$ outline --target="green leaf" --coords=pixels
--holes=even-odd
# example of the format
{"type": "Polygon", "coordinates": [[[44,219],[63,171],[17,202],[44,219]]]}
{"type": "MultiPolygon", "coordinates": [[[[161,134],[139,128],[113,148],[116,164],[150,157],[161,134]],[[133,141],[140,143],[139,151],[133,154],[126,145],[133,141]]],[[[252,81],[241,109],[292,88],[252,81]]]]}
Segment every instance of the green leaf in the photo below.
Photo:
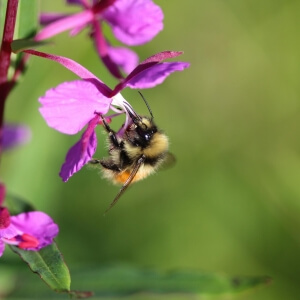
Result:
{"type": "MultiPolygon", "coordinates": [[[[252,289],[261,285],[264,285],[270,282],[270,278],[265,276],[259,276],[253,277],[241,276],[233,277],[225,275],[212,273],[206,273],[198,271],[191,271],[161,272],[136,268],[128,266],[113,266],[103,267],[91,266],[72,271],[72,288],[79,290],[90,290],[94,292],[95,297],[123,297],[139,293],[144,295],[148,294],[165,295],[169,294],[174,295],[184,295],[184,299],[188,299],[186,295],[197,295],[201,298],[207,296],[226,296],[252,289]]],[[[28,280],[31,279],[27,277],[18,279],[23,282],[24,288],[19,286],[17,290],[12,293],[12,296],[32,296],[33,292],[40,298],[45,298],[49,296],[49,291],[42,286],[38,286],[35,282],[28,280]]],[[[69,292],[69,294],[79,297],[87,297],[91,295],[91,292],[69,292]]]]}
{"type": "Polygon", "coordinates": [[[48,42],[44,41],[37,41],[26,39],[20,39],[18,40],[14,40],[11,44],[12,51],[15,53],[19,53],[25,50],[34,48],[48,44],[48,42]]]}
{"type": "Polygon", "coordinates": [[[205,273],[197,271],[183,271],[169,272],[165,273],[156,271],[139,269],[131,267],[123,267],[118,266],[114,267],[100,268],[86,273],[81,271],[79,278],[73,273],[73,287],[80,289],[84,289],[93,290],[97,296],[111,294],[119,296],[142,292],[157,293],[189,293],[203,295],[230,294],[243,291],[270,282],[270,278],[265,276],[249,277],[244,276],[232,277],[224,275],[209,273],[205,273]]]}
{"type": "Polygon", "coordinates": [[[19,1],[18,10],[18,16],[15,29],[14,35],[14,39],[19,39],[30,38],[34,36],[36,34],[39,22],[38,19],[39,1],[19,1]]]}
{"type": "Polygon", "coordinates": [[[55,243],[53,243],[37,252],[35,251],[30,251],[22,250],[14,246],[11,246],[12,250],[20,256],[28,265],[33,272],[37,273],[44,282],[53,290],[57,292],[69,292],[71,280],[69,270],[63,259],[62,255],[57,247],[55,243]]]}
{"type": "MultiPolygon", "coordinates": [[[[22,39],[23,40],[31,38],[35,35],[38,29],[39,19],[39,1],[19,1],[18,8],[17,16],[14,33],[14,40],[18,40],[22,39]]],[[[19,51],[26,49],[26,43],[18,41],[16,45],[12,46],[16,49],[12,51],[18,54],[16,56],[12,54],[11,60],[11,64],[9,70],[9,77],[12,77],[16,69],[20,69],[23,75],[27,68],[23,66],[21,62],[24,54],[19,51]],[[23,44],[21,47],[21,42],[23,44]]],[[[31,41],[27,43],[32,43],[31,41]]]]}

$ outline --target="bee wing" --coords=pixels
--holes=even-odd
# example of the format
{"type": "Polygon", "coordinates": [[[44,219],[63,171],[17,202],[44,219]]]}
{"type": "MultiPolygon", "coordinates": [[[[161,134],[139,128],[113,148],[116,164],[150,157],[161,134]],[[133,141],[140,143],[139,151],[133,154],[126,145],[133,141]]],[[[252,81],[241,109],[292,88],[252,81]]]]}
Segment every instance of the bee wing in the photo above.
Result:
{"type": "Polygon", "coordinates": [[[122,195],[126,190],[134,178],[142,164],[144,163],[145,159],[144,155],[143,157],[142,155],[137,161],[134,166],[133,169],[128,178],[125,182],[116,196],[112,202],[106,210],[104,214],[106,214],[117,202],[122,195]]]}
{"type": "Polygon", "coordinates": [[[159,167],[159,170],[163,170],[167,169],[171,167],[176,163],[176,159],[174,155],[172,153],[168,152],[167,153],[159,167]]]}

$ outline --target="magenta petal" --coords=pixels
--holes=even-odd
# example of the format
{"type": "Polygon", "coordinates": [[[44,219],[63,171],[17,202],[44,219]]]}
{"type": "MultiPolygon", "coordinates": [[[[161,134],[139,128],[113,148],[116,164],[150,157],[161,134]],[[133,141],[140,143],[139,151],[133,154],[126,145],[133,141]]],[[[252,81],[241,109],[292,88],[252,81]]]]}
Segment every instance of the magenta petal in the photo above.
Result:
{"type": "MultiPolygon", "coordinates": [[[[94,22],[93,20],[93,31],[92,35],[91,35],[94,41],[96,49],[100,58],[101,58],[103,63],[113,76],[120,80],[120,79],[124,79],[119,69],[119,67],[111,58],[109,54],[109,51],[108,44],[106,40],[103,35],[101,27],[99,22],[95,20],[94,22]]],[[[102,3],[101,1],[99,4],[102,3]]]]}
{"type": "Polygon", "coordinates": [[[57,21],[53,22],[46,26],[40,31],[39,31],[35,37],[36,42],[37,41],[44,40],[54,36],[64,31],[72,29],[76,27],[79,27],[89,23],[89,22],[93,20],[94,15],[93,14],[90,10],[85,10],[85,11],[75,14],[62,18],[58,19],[57,21]]]}
{"type": "Polygon", "coordinates": [[[115,37],[127,45],[139,45],[149,41],[157,35],[159,31],[161,31],[163,27],[163,13],[160,7],[151,0],[120,0],[103,12],[103,17],[112,27],[115,37]]]}
{"type": "Polygon", "coordinates": [[[60,13],[41,13],[40,16],[40,24],[43,25],[47,25],[63,18],[67,17],[68,15],[60,13]]]}
{"type": "Polygon", "coordinates": [[[10,224],[10,215],[8,209],[4,207],[0,207],[0,230],[2,230],[8,228],[10,224]]]}
{"type": "Polygon", "coordinates": [[[169,58],[173,58],[178,56],[182,54],[184,52],[172,51],[162,51],[164,52],[160,52],[148,58],[140,63],[127,77],[127,81],[143,71],[149,68],[151,68],[155,65],[169,58]]]}
{"type": "Polygon", "coordinates": [[[68,152],[64,163],[59,174],[63,181],[66,182],[73,174],[77,172],[91,159],[95,152],[97,147],[97,139],[94,130],[91,132],[93,126],[96,126],[96,124],[92,124],[90,123],[87,129],[83,134],[81,138],[68,152]]]}
{"type": "Polygon", "coordinates": [[[80,33],[86,26],[84,25],[80,26],[78,26],[72,29],[69,34],[71,35],[69,36],[74,36],[80,33]]]}
{"type": "MultiPolygon", "coordinates": [[[[70,16],[70,15],[59,13],[41,13],[40,18],[40,24],[44,26],[46,26],[52,23],[66,18],[70,16]]],[[[70,28],[70,36],[74,36],[76,35],[86,27],[87,25],[88,24],[84,23],[79,26],[72,28],[70,28]]],[[[36,39],[40,38],[41,40],[41,36],[36,39]]]]}
{"type": "Polygon", "coordinates": [[[75,81],[62,83],[55,88],[47,91],[44,97],[41,97],[39,100],[42,105],[40,111],[49,126],[63,133],[70,134],[74,134],[80,131],[94,116],[94,112],[105,114],[109,110],[111,99],[107,98],[100,93],[94,84],[90,82],[77,80],[75,81]]]}
{"type": "Polygon", "coordinates": [[[162,83],[165,79],[167,77],[172,73],[176,71],[181,71],[188,67],[189,67],[190,64],[185,62],[167,62],[155,65],[152,67],[145,70],[133,77],[124,84],[132,88],[139,88],[143,89],[146,88],[150,88],[162,83]]]}
{"type": "Polygon", "coordinates": [[[38,211],[23,213],[11,217],[11,223],[20,231],[27,234],[31,235],[39,240],[39,247],[32,249],[28,250],[38,250],[52,243],[54,238],[56,237],[59,231],[58,225],[54,223],[52,219],[46,214],[38,211]]]}
{"type": "Polygon", "coordinates": [[[6,124],[4,125],[3,134],[3,139],[2,143],[4,151],[23,144],[29,141],[31,137],[31,133],[30,128],[24,125],[10,124],[6,124]]]}
{"type": "Polygon", "coordinates": [[[127,74],[128,74],[137,66],[138,62],[139,59],[137,54],[133,51],[127,48],[120,47],[116,47],[108,46],[109,55],[113,62],[120,67],[127,74]]]}
{"type": "Polygon", "coordinates": [[[0,205],[1,207],[5,199],[6,193],[6,188],[4,184],[2,183],[0,183],[0,205]]]}
{"type": "Polygon", "coordinates": [[[183,51],[163,51],[158,53],[157,53],[149,57],[140,63],[140,65],[142,65],[150,63],[157,63],[167,59],[174,58],[179,56],[183,54],[183,51]]]}
{"type": "Polygon", "coordinates": [[[71,4],[82,5],[82,0],[67,0],[67,2],[66,0],[67,4],[71,4]]]}
{"type": "Polygon", "coordinates": [[[140,89],[151,88],[157,85],[162,83],[170,74],[176,71],[181,71],[189,66],[191,64],[184,62],[164,62],[166,63],[155,64],[150,67],[139,72],[135,76],[130,76],[131,74],[126,78],[124,82],[116,86],[114,93],[116,93],[127,86],[134,89],[140,89]]]}
{"type": "MultiPolygon", "coordinates": [[[[0,230],[0,239],[3,238],[10,239],[18,235],[19,233],[18,229],[11,223],[7,228],[3,229],[0,230]]],[[[12,217],[10,217],[10,221],[12,221],[12,217]]]]}
{"type": "Polygon", "coordinates": [[[54,55],[30,49],[28,50],[24,50],[23,52],[40,57],[52,60],[60,64],[81,78],[88,81],[93,83],[103,95],[107,96],[107,97],[111,95],[111,89],[102,82],[92,73],[75,61],[65,57],[61,56],[54,55]]]}

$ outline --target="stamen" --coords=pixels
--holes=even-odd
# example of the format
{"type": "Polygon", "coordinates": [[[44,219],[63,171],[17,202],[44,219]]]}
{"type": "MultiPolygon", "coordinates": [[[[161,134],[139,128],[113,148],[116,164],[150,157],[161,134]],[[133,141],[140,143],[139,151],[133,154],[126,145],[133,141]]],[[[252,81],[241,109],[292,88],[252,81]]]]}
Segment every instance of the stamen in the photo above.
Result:
{"type": "Polygon", "coordinates": [[[25,233],[21,237],[22,241],[18,244],[18,247],[22,249],[33,248],[34,248],[38,247],[39,243],[39,240],[33,236],[30,235],[25,233]]]}
{"type": "Polygon", "coordinates": [[[112,97],[112,99],[111,106],[115,106],[119,107],[124,111],[125,111],[124,104],[124,102],[128,102],[124,99],[124,97],[119,93],[112,97]]]}
{"type": "Polygon", "coordinates": [[[130,115],[131,119],[133,115],[136,119],[140,119],[139,115],[134,111],[132,107],[123,97],[120,93],[116,95],[111,99],[113,99],[111,104],[112,106],[116,106],[120,107],[123,111],[128,113],[130,115]]]}
{"type": "Polygon", "coordinates": [[[16,247],[19,243],[19,241],[14,237],[9,239],[7,238],[1,238],[1,240],[7,244],[12,245],[16,245],[16,247]]]}
{"type": "MultiPolygon", "coordinates": [[[[104,118],[106,123],[110,124],[112,120],[111,119],[110,117],[102,117],[104,118]]],[[[98,125],[103,125],[103,121],[101,120],[99,120],[98,123],[98,125]]]]}

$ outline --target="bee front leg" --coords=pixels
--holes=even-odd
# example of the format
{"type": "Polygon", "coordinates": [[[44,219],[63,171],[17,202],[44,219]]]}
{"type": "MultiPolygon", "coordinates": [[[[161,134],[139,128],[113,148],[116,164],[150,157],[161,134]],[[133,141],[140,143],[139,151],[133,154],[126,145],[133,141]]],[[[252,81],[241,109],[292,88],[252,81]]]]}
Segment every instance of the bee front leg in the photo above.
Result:
{"type": "Polygon", "coordinates": [[[97,164],[101,164],[101,160],[99,159],[94,159],[96,158],[92,159],[87,163],[91,164],[95,164],[96,165],[97,164]]]}
{"type": "Polygon", "coordinates": [[[101,114],[100,116],[102,120],[102,122],[106,131],[108,132],[109,138],[113,146],[120,149],[121,147],[121,145],[118,140],[115,132],[110,128],[108,124],[105,120],[101,114]]]}
{"type": "Polygon", "coordinates": [[[120,172],[121,170],[119,166],[115,164],[112,160],[107,160],[103,159],[105,160],[99,160],[100,165],[101,164],[103,168],[117,172],[120,172]]]}
{"type": "Polygon", "coordinates": [[[121,171],[120,167],[113,162],[112,160],[106,159],[95,159],[95,158],[91,160],[90,159],[89,164],[96,165],[100,164],[103,168],[114,171],[119,172],[121,171]]]}

